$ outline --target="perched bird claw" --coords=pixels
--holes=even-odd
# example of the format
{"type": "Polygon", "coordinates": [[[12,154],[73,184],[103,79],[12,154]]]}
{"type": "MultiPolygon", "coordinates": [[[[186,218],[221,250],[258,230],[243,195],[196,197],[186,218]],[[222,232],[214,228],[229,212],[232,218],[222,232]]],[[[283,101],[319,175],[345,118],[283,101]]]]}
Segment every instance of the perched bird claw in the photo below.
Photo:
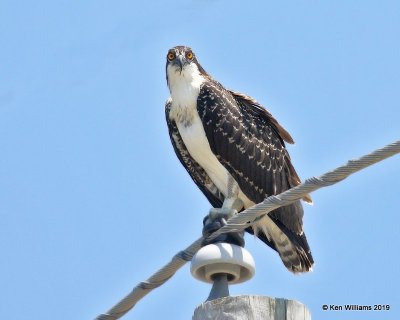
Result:
{"type": "Polygon", "coordinates": [[[214,243],[221,243],[221,242],[233,244],[244,247],[245,243],[244,238],[244,232],[235,232],[225,233],[220,235],[216,238],[211,240],[206,240],[210,235],[222,227],[227,224],[227,220],[237,214],[236,210],[228,208],[212,208],[207,216],[203,220],[203,228],[202,232],[204,239],[202,243],[203,246],[214,243]]]}
{"type": "Polygon", "coordinates": [[[222,218],[226,220],[230,219],[232,217],[237,214],[237,210],[229,208],[211,208],[209,212],[208,218],[211,220],[221,219],[222,218]]]}

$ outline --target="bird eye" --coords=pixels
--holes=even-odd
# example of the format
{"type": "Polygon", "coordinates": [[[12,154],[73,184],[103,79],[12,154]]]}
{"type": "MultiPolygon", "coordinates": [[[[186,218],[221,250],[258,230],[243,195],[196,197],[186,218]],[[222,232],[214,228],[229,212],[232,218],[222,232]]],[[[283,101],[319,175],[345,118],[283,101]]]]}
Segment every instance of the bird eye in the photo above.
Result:
{"type": "Polygon", "coordinates": [[[167,57],[169,61],[171,61],[175,59],[175,53],[171,52],[169,53],[168,53],[167,57]]]}
{"type": "Polygon", "coordinates": [[[193,53],[191,52],[187,52],[186,54],[186,58],[190,60],[194,59],[193,58],[193,53]]]}

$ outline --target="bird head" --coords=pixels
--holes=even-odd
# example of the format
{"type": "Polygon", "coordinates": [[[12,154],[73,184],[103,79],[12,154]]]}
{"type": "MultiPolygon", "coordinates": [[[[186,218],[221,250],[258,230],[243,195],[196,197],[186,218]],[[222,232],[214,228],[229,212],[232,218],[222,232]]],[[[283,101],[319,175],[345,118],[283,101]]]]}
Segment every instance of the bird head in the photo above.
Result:
{"type": "Polygon", "coordinates": [[[168,85],[172,79],[182,78],[182,80],[191,81],[196,77],[201,76],[205,77],[209,77],[205,70],[202,68],[197,59],[196,56],[190,47],[184,46],[177,46],[170,49],[167,54],[166,61],[166,77],[168,85]]]}

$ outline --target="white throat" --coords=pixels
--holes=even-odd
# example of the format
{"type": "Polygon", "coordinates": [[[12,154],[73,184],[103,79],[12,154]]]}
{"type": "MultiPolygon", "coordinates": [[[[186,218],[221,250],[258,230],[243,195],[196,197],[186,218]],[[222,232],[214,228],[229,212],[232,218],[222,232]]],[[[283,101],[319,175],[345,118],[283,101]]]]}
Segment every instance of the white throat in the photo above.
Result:
{"type": "Polygon", "coordinates": [[[190,63],[181,70],[180,69],[169,65],[167,69],[169,90],[170,89],[172,103],[170,117],[178,122],[185,122],[187,126],[193,119],[193,112],[196,111],[197,99],[201,85],[205,80],[194,63],[190,63]]]}

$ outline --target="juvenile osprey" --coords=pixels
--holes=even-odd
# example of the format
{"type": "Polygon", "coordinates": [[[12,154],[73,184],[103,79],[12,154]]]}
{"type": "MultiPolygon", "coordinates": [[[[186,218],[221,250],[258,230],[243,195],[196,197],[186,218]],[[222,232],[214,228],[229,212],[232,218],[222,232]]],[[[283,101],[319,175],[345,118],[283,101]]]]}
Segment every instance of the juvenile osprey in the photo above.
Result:
{"type": "MultiPolygon", "coordinates": [[[[178,46],[168,50],[166,65],[166,77],[171,96],[166,103],[165,109],[170,138],[177,156],[193,180],[214,207],[242,210],[261,202],[268,196],[278,194],[299,184],[300,180],[291,162],[284,142],[293,143],[291,136],[263,106],[249,96],[226,89],[203,69],[190,47],[178,46]]],[[[310,270],[313,264],[313,259],[303,228],[303,209],[300,201],[275,210],[245,231],[256,235],[264,242],[278,252],[285,266],[293,273],[306,272],[310,270]]],[[[311,202],[310,197],[304,197],[305,201],[311,202]]]]}

